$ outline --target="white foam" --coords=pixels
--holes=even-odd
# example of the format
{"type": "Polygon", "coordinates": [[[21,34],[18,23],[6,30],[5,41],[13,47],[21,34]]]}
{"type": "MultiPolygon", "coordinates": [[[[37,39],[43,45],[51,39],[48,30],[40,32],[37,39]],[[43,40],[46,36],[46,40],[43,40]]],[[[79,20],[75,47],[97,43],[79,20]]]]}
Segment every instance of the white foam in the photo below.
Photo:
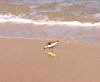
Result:
{"type": "Polygon", "coordinates": [[[76,21],[67,22],[59,21],[52,21],[46,20],[48,21],[44,20],[35,20],[29,19],[21,18],[21,16],[16,16],[9,14],[7,15],[0,15],[0,23],[10,22],[19,23],[27,23],[39,25],[59,25],[72,26],[100,26],[100,22],[96,23],[83,23],[76,21]]]}

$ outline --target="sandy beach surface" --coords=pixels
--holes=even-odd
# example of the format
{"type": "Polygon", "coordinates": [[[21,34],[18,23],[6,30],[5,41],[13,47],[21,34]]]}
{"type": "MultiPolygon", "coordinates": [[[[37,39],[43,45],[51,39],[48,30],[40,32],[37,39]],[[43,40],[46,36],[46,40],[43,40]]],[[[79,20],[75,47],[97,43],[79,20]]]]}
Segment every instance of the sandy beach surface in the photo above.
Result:
{"type": "Polygon", "coordinates": [[[30,39],[26,39],[8,38],[0,38],[0,82],[100,82],[100,46],[88,44],[77,42],[70,42],[60,41],[56,47],[54,48],[53,53],[51,50],[47,50],[44,52],[43,48],[44,44],[48,42],[50,40],[46,40],[38,39],[40,40],[30,39]]]}

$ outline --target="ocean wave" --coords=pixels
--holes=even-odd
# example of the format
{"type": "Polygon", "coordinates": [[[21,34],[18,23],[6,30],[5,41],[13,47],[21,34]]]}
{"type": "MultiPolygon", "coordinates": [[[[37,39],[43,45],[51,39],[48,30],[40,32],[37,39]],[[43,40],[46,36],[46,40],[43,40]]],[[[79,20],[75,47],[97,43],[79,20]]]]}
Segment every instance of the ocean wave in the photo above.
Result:
{"type": "Polygon", "coordinates": [[[100,22],[96,23],[84,23],[77,21],[56,21],[42,20],[35,20],[23,18],[22,19],[21,15],[17,16],[9,14],[4,14],[6,15],[0,15],[0,23],[12,22],[15,23],[28,23],[38,25],[58,25],[71,26],[100,26],[100,22]]]}

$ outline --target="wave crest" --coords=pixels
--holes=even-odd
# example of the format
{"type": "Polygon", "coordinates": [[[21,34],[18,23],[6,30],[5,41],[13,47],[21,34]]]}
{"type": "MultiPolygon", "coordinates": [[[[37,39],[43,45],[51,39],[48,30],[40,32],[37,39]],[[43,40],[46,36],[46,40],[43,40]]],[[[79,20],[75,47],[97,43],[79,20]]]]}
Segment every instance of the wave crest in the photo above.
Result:
{"type": "Polygon", "coordinates": [[[9,14],[5,14],[7,15],[0,15],[0,23],[10,22],[17,23],[27,23],[39,25],[58,25],[71,26],[100,26],[100,22],[96,23],[82,23],[78,21],[56,21],[42,20],[35,20],[22,18],[20,15],[18,16],[13,15],[9,14]]]}

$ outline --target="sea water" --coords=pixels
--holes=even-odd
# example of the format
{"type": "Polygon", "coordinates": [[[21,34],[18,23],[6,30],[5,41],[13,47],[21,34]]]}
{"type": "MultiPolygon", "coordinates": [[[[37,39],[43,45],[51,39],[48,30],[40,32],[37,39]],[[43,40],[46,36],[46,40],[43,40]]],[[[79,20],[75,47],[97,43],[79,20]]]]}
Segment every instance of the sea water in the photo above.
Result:
{"type": "Polygon", "coordinates": [[[79,41],[88,43],[93,44],[100,44],[100,0],[0,0],[0,36],[3,37],[8,37],[27,38],[31,38],[36,39],[34,38],[43,39],[49,39],[71,41],[79,41]]]}

